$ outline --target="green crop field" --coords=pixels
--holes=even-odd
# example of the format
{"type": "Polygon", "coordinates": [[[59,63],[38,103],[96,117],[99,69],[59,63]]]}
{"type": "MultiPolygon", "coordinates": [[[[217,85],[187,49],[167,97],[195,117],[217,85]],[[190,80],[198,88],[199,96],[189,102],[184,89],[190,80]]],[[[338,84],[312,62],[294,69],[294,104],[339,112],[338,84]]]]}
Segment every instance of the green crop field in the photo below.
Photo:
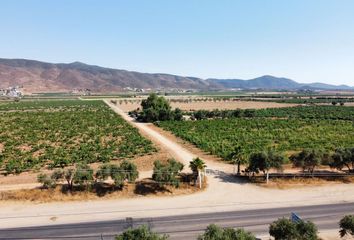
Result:
{"type": "Polygon", "coordinates": [[[339,108],[325,108],[321,107],[315,110],[312,108],[298,108],[262,110],[254,111],[257,117],[247,118],[243,117],[237,118],[207,120],[193,121],[169,121],[157,123],[160,127],[173,133],[177,136],[192,143],[203,150],[226,159],[237,145],[241,146],[245,155],[270,148],[289,154],[306,148],[321,149],[332,151],[339,147],[354,147],[354,130],[353,115],[353,109],[342,107],[340,111],[339,108]],[[349,120],[333,120],[330,116],[336,116],[340,118],[349,120]]]}
{"type": "Polygon", "coordinates": [[[262,109],[255,110],[255,117],[267,117],[290,118],[297,118],[304,119],[302,118],[311,119],[321,119],[344,120],[349,120],[354,121],[354,107],[336,106],[301,106],[297,107],[277,108],[262,109]]]}
{"type": "Polygon", "coordinates": [[[0,161],[1,167],[5,173],[17,173],[35,168],[50,167],[61,167],[80,162],[105,162],[115,159],[124,159],[146,154],[156,151],[152,143],[141,136],[138,131],[122,119],[101,101],[63,100],[65,101],[40,101],[12,103],[0,103],[0,161]]]}

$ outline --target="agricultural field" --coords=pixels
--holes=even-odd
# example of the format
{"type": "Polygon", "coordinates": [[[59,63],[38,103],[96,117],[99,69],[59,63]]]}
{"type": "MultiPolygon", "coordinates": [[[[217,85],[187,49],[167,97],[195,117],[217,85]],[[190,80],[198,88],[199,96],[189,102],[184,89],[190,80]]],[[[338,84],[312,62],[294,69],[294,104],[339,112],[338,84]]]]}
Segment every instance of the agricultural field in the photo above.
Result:
{"type": "Polygon", "coordinates": [[[336,107],[314,107],[310,108],[304,107],[303,108],[267,109],[255,111],[255,117],[249,118],[237,118],[191,121],[173,121],[159,122],[158,125],[164,129],[170,131],[180,138],[190,142],[203,150],[226,160],[230,154],[238,145],[242,147],[243,153],[246,156],[254,152],[262,151],[269,148],[284,152],[288,155],[306,148],[333,151],[339,147],[353,147],[354,141],[354,126],[353,122],[354,108],[336,107]]]}
{"type": "Polygon", "coordinates": [[[152,153],[156,150],[151,142],[140,135],[138,131],[117,115],[101,101],[90,101],[68,100],[54,101],[25,101],[17,103],[0,103],[0,164],[2,173],[18,173],[33,169],[63,167],[81,162],[91,163],[98,162],[106,162],[113,160],[127,159],[152,153]]]}
{"type": "Polygon", "coordinates": [[[203,118],[201,119],[212,118],[228,118],[253,117],[260,118],[258,117],[275,118],[289,118],[312,119],[320,119],[343,120],[349,120],[354,121],[354,106],[347,107],[339,106],[298,106],[296,107],[281,108],[277,108],[257,109],[259,110],[252,109],[240,110],[242,109],[230,110],[215,110],[209,111],[201,110],[190,112],[185,112],[185,114],[194,116],[196,119],[203,118]]]}
{"type": "MultiPolygon", "coordinates": [[[[281,103],[267,102],[245,101],[234,101],[217,99],[213,100],[212,98],[204,98],[202,99],[169,99],[172,109],[179,108],[184,111],[207,110],[211,110],[218,109],[222,110],[239,109],[254,109],[273,108],[277,108],[297,106],[299,104],[291,104],[281,103]]],[[[141,108],[141,101],[137,100],[117,100],[118,105],[123,111],[127,112],[135,110],[138,108],[141,108]]]]}

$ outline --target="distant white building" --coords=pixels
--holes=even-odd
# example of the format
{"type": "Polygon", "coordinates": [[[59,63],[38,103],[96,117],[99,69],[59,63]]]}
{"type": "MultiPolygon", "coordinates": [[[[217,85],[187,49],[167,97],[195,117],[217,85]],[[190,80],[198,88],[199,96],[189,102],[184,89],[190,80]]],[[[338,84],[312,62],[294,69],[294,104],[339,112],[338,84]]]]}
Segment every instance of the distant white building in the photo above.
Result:
{"type": "Polygon", "coordinates": [[[8,98],[22,98],[23,94],[22,93],[19,89],[20,88],[16,86],[14,87],[10,87],[6,89],[0,89],[0,96],[8,98]]]}

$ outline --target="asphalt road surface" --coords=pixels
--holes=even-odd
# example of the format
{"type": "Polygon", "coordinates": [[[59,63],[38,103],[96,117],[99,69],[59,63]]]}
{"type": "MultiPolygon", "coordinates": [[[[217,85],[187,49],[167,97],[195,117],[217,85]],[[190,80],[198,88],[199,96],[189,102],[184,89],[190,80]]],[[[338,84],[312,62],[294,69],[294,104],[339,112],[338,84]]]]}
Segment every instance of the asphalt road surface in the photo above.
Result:
{"type": "Polygon", "coordinates": [[[271,222],[281,217],[289,217],[292,211],[305,220],[310,220],[316,223],[320,231],[329,230],[338,230],[338,223],[341,217],[347,214],[354,214],[354,203],[341,203],[341,204],[309,206],[303,207],[281,208],[252,210],[199,214],[176,216],[152,218],[135,219],[129,218],[122,220],[99,222],[85,222],[84,218],[80,224],[72,224],[23,228],[7,229],[0,230],[0,239],[98,239],[112,239],[119,233],[130,227],[136,227],[140,225],[147,225],[154,231],[161,233],[168,234],[171,239],[195,239],[209,224],[214,223],[224,227],[243,228],[254,233],[258,236],[265,236],[268,231],[268,227],[271,222]]]}

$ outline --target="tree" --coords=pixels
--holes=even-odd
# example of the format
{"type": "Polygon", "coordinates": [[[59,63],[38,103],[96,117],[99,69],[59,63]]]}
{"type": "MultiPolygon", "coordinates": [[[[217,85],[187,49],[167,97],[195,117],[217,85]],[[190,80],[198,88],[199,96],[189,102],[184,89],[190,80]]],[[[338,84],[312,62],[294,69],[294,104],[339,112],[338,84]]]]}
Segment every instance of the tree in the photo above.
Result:
{"type": "Polygon", "coordinates": [[[298,240],[316,240],[318,239],[317,232],[318,234],[318,230],[315,224],[309,221],[298,221],[300,222],[296,223],[296,227],[298,234],[298,240]]]}
{"type": "Polygon", "coordinates": [[[338,148],[332,156],[332,161],[328,164],[333,168],[337,168],[335,169],[342,170],[345,166],[348,170],[348,172],[353,172],[354,170],[354,148],[338,148]]]}
{"type": "Polygon", "coordinates": [[[339,232],[341,237],[343,237],[349,234],[352,236],[354,236],[354,215],[346,215],[341,219],[339,224],[340,228],[340,230],[339,232]]]}
{"type": "Polygon", "coordinates": [[[275,240],[297,240],[298,234],[296,229],[296,225],[289,219],[285,218],[282,218],[275,221],[269,226],[269,232],[270,236],[274,237],[275,240]]]}
{"type": "Polygon", "coordinates": [[[80,185],[81,187],[85,186],[85,188],[87,191],[90,185],[93,181],[94,179],[93,170],[87,164],[83,163],[79,163],[76,168],[75,174],[74,174],[73,178],[73,182],[80,185]]]}
{"type": "Polygon", "coordinates": [[[37,176],[37,181],[42,184],[42,187],[47,189],[51,188],[55,188],[56,184],[56,182],[50,177],[46,174],[45,174],[42,173],[37,176]]]}
{"type": "Polygon", "coordinates": [[[173,120],[179,121],[183,120],[183,113],[181,109],[180,108],[176,108],[173,113],[173,120]]]}
{"type": "Polygon", "coordinates": [[[178,187],[180,182],[179,181],[178,176],[184,167],[183,164],[173,159],[169,159],[171,160],[168,160],[167,164],[163,164],[158,160],[154,162],[154,166],[153,173],[152,177],[154,181],[158,182],[160,186],[168,185],[172,185],[173,186],[178,187]]]}
{"type": "Polygon", "coordinates": [[[208,111],[204,110],[197,110],[199,111],[195,111],[193,114],[194,119],[198,120],[202,120],[207,119],[208,115],[208,111]]]}
{"type": "Polygon", "coordinates": [[[116,237],[115,239],[118,240],[167,240],[169,236],[165,235],[158,235],[158,234],[153,232],[150,230],[149,230],[145,225],[138,228],[133,229],[129,229],[116,237]]]}
{"type": "Polygon", "coordinates": [[[280,218],[272,223],[269,228],[269,234],[276,240],[317,240],[318,238],[317,233],[318,231],[316,225],[309,221],[304,221],[300,220],[299,222],[294,222],[289,219],[285,218],[280,218]]]}
{"type": "Polygon", "coordinates": [[[182,120],[182,113],[179,108],[174,111],[171,110],[171,107],[168,101],[163,97],[158,97],[155,93],[151,93],[147,99],[143,100],[141,105],[142,107],[142,111],[138,117],[138,119],[147,122],[163,121],[176,119],[177,120],[182,120]]]}
{"type": "Polygon", "coordinates": [[[321,165],[322,159],[323,154],[320,151],[316,150],[306,150],[306,149],[297,154],[293,154],[290,158],[291,163],[292,162],[294,167],[299,167],[303,169],[303,171],[308,171],[312,174],[313,174],[314,170],[317,166],[321,165]]]}
{"type": "Polygon", "coordinates": [[[242,229],[224,228],[222,228],[214,224],[212,224],[208,226],[203,235],[198,236],[198,240],[256,240],[255,236],[252,234],[242,229]]]}
{"type": "Polygon", "coordinates": [[[194,176],[196,176],[197,181],[199,178],[199,185],[201,189],[202,187],[202,174],[207,166],[206,166],[205,162],[198,157],[194,159],[191,161],[189,167],[190,167],[192,171],[194,176]]]}
{"type": "Polygon", "coordinates": [[[65,180],[67,183],[68,189],[73,190],[74,178],[75,174],[75,170],[73,169],[67,169],[65,170],[64,171],[63,176],[65,180]]]}
{"type": "Polygon", "coordinates": [[[240,175],[241,171],[240,166],[241,168],[241,164],[243,164],[247,163],[247,158],[246,160],[245,155],[243,151],[243,150],[240,145],[236,145],[232,152],[228,155],[227,159],[233,161],[236,165],[237,163],[237,175],[240,175]]]}
{"type": "Polygon", "coordinates": [[[260,152],[251,154],[249,158],[249,165],[247,169],[249,171],[255,173],[263,172],[266,176],[266,180],[268,184],[269,178],[269,170],[273,168],[278,170],[282,169],[282,165],[284,162],[284,157],[280,154],[273,151],[268,151],[266,152],[260,152]]]}
{"type": "Polygon", "coordinates": [[[102,165],[96,173],[96,178],[101,181],[104,181],[110,178],[112,179],[117,187],[123,187],[125,181],[132,182],[133,182],[138,178],[139,174],[138,169],[137,171],[137,166],[131,162],[124,160],[119,166],[114,164],[106,164],[102,165]]]}
{"type": "Polygon", "coordinates": [[[137,169],[137,166],[133,163],[129,161],[125,160],[120,164],[120,168],[124,175],[124,179],[125,179],[129,182],[135,182],[135,180],[139,177],[139,173],[137,169]]]}

